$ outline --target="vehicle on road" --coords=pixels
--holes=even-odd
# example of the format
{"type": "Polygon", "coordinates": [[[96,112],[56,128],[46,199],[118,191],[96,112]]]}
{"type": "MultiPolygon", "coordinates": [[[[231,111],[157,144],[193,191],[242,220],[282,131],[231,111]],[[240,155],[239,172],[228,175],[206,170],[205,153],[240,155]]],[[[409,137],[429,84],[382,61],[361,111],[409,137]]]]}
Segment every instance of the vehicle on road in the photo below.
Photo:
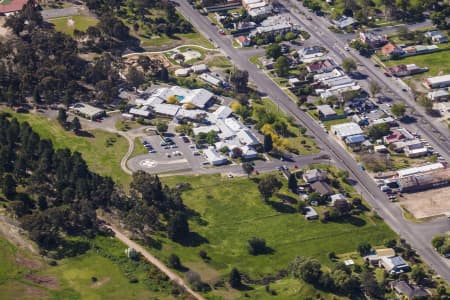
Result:
{"type": "Polygon", "coordinates": [[[374,64],[374,68],[375,67],[379,68],[381,66],[378,64],[374,64]]]}
{"type": "Polygon", "coordinates": [[[346,46],[343,48],[347,51],[350,51],[350,48],[346,46]]]}
{"type": "Polygon", "coordinates": [[[360,169],[363,171],[365,171],[365,167],[363,165],[359,165],[360,169]]]}
{"type": "Polygon", "coordinates": [[[384,75],[387,77],[391,77],[392,75],[388,72],[384,72],[384,75]]]}
{"type": "Polygon", "coordinates": [[[233,178],[234,177],[233,174],[229,173],[228,174],[228,178],[233,178]]]}

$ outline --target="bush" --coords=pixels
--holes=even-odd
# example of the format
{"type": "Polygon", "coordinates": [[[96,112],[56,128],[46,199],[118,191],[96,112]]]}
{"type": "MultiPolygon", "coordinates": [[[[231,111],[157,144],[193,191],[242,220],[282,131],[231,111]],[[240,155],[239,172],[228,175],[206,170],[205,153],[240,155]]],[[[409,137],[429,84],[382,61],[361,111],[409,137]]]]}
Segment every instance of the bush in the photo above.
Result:
{"type": "Polygon", "coordinates": [[[254,255],[264,254],[267,250],[266,242],[264,239],[256,238],[258,237],[254,237],[249,240],[248,241],[248,245],[247,249],[249,254],[254,255]]]}
{"type": "Polygon", "coordinates": [[[175,254],[171,254],[169,258],[169,259],[168,263],[169,267],[176,269],[180,269],[182,265],[181,264],[180,258],[176,255],[175,254]]]}

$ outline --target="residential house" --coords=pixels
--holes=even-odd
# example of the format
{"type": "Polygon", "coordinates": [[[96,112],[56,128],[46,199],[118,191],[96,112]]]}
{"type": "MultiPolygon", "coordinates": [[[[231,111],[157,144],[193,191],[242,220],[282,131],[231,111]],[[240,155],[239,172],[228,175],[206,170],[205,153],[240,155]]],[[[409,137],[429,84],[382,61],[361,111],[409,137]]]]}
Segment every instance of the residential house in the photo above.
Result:
{"type": "Polygon", "coordinates": [[[343,195],[339,193],[337,194],[331,195],[330,198],[331,200],[330,205],[337,209],[338,211],[342,213],[347,212],[350,210],[350,205],[347,198],[343,195]]]}
{"type": "Polygon", "coordinates": [[[338,66],[334,60],[330,59],[326,59],[324,60],[316,61],[312,63],[308,64],[307,69],[308,72],[311,73],[321,73],[330,72],[334,69],[338,67],[338,66]]]}
{"type": "Polygon", "coordinates": [[[254,36],[258,34],[267,33],[278,34],[282,34],[300,29],[300,26],[291,22],[291,20],[283,16],[272,16],[263,21],[262,21],[260,25],[254,30],[250,34],[250,36],[254,36]]]}
{"type": "Polygon", "coordinates": [[[449,91],[444,89],[439,89],[441,90],[438,90],[427,93],[427,98],[435,102],[444,101],[448,101],[446,100],[450,99],[450,95],[449,91]]]}
{"type": "Polygon", "coordinates": [[[331,132],[338,137],[343,140],[348,137],[350,136],[363,134],[363,131],[359,125],[355,123],[351,122],[347,123],[345,123],[334,125],[330,128],[331,132]]]}
{"type": "Polygon", "coordinates": [[[407,54],[421,54],[435,52],[439,50],[439,47],[435,45],[413,45],[415,46],[411,46],[403,48],[403,51],[407,54]]]}
{"type": "MultiPolygon", "coordinates": [[[[10,1],[1,1],[5,3],[1,3],[0,6],[0,16],[2,15],[9,16],[18,12],[19,11],[21,11],[23,7],[28,1],[29,0],[12,0],[10,1]]],[[[36,6],[38,5],[36,1],[36,6]]]]}
{"type": "Polygon", "coordinates": [[[427,173],[433,172],[444,168],[444,166],[442,163],[438,162],[438,163],[427,164],[425,165],[414,167],[407,168],[398,170],[396,173],[397,177],[400,178],[405,177],[416,174],[427,173]]]}
{"type": "Polygon", "coordinates": [[[336,20],[333,21],[333,22],[337,28],[341,29],[341,30],[351,26],[355,26],[358,22],[358,21],[351,17],[346,16],[342,16],[336,20]]]}
{"type": "Polygon", "coordinates": [[[383,138],[383,142],[388,145],[392,143],[393,143],[404,140],[411,140],[415,138],[407,129],[403,128],[396,128],[392,130],[392,133],[384,137],[383,138]]]}
{"type": "Polygon", "coordinates": [[[361,31],[359,34],[359,39],[360,37],[361,42],[366,44],[372,48],[377,48],[381,47],[387,43],[387,36],[385,35],[379,35],[369,31],[361,31]]]}
{"type": "Polygon", "coordinates": [[[428,68],[420,68],[414,64],[402,64],[397,66],[389,67],[388,69],[391,74],[396,77],[399,77],[408,76],[428,71],[428,68]]]}
{"type": "Polygon", "coordinates": [[[192,69],[190,68],[182,68],[175,70],[174,74],[176,75],[174,76],[181,77],[188,77],[192,71],[192,69]]]}
{"type": "Polygon", "coordinates": [[[306,206],[304,212],[305,210],[305,219],[308,220],[315,220],[319,218],[319,216],[317,212],[315,211],[313,207],[309,206],[306,206]]]}
{"type": "Polygon", "coordinates": [[[272,58],[268,58],[264,56],[260,56],[262,57],[258,58],[258,62],[261,63],[261,64],[264,68],[269,70],[273,69],[274,63],[274,59],[272,58]]]}
{"type": "Polygon", "coordinates": [[[384,268],[388,273],[393,274],[397,274],[410,271],[410,268],[408,264],[402,257],[398,256],[394,256],[390,257],[382,256],[379,262],[379,266],[384,268]]]}
{"type": "Polygon", "coordinates": [[[213,86],[218,87],[222,85],[222,80],[219,78],[215,76],[210,73],[204,73],[199,76],[198,77],[208,84],[213,86]]]}
{"type": "Polygon", "coordinates": [[[288,81],[288,84],[292,87],[296,87],[300,84],[300,80],[298,78],[294,77],[292,79],[291,77],[288,81]]]}
{"type": "Polygon", "coordinates": [[[236,38],[236,42],[242,47],[247,47],[251,45],[251,41],[250,40],[247,36],[241,35],[236,38]]]}
{"type": "Polygon", "coordinates": [[[312,190],[320,194],[320,196],[329,196],[333,194],[333,190],[332,189],[326,182],[322,181],[315,181],[315,182],[311,184],[311,186],[312,190]]]}
{"type": "Polygon", "coordinates": [[[234,29],[238,32],[244,32],[252,30],[256,28],[257,26],[255,22],[251,22],[241,21],[239,22],[234,24],[234,29]]]}
{"type": "Polygon", "coordinates": [[[325,55],[324,51],[323,50],[320,46],[313,46],[311,47],[306,47],[298,50],[297,52],[300,60],[306,63],[312,62],[315,60],[319,59],[325,55]]]}
{"type": "Polygon", "coordinates": [[[362,134],[358,134],[356,135],[352,135],[345,138],[345,142],[349,147],[354,148],[360,147],[366,140],[366,137],[362,134]]]}
{"type": "Polygon", "coordinates": [[[447,74],[447,75],[432,77],[428,78],[424,80],[424,84],[427,88],[431,89],[438,88],[444,88],[450,86],[450,74],[447,74]]]}
{"type": "Polygon", "coordinates": [[[310,169],[312,170],[308,170],[303,173],[303,180],[308,183],[312,183],[318,181],[326,180],[327,178],[327,173],[319,169],[310,169]]]}
{"type": "Polygon", "coordinates": [[[437,30],[432,30],[434,31],[429,31],[424,34],[425,36],[426,37],[431,38],[432,42],[435,43],[439,44],[440,43],[448,43],[448,39],[442,32],[437,30]]]}
{"type": "Polygon", "coordinates": [[[409,300],[420,298],[420,299],[429,297],[429,293],[422,287],[414,285],[402,280],[398,280],[391,282],[391,288],[400,299],[409,300]]]}
{"type": "Polygon", "coordinates": [[[388,43],[381,48],[381,52],[384,56],[389,57],[395,56],[399,56],[404,54],[404,52],[401,48],[396,45],[392,43],[388,43]]]}

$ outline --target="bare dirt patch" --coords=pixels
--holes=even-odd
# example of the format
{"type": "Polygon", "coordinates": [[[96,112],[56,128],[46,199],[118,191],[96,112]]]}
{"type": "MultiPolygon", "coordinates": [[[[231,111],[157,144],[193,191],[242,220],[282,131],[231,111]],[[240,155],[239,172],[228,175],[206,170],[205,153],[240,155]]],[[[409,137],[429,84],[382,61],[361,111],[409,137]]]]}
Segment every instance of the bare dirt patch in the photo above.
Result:
{"type": "Polygon", "coordinates": [[[105,284],[105,283],[109,282],[111,278],[109,277],[105,277],[97,281],[90,286],[90,288],[98,288],[105,284]]]}
{"type": "Polygon", "coordinates": [[[4,236],[8,241],[20,248],[25,249],[29,251],[34,254],[37,254],[38,252],[31,241],[26,238],[23,229],[21,229],[15,221],[3,215],[0,215],[0,235],[4,236]]]}
{"type": "Polygon", "coordinates": [[[42,262],[36,259],[31,259],[24,256],[23,254],[17,253],[15,258],[18,265],[24,266],[26,268],[32,270],[38,270],[42,268],[43,266],[42,262]]]}
{"type": "Polygon", "coordinates": [[[214,284],[215,283],[221,279],[221,276],[219,272],[209,266],[205,263],[197,262],[187,262],[185,265],[190,269],[194,270],[200,274],[201,274],[201,276],[202,280],[210,284],[214,284]]]}
{"type": "Polygon", "coordinates": [[[403,206],[417,219],[427,218],[444,214],[450,213],[450,187],[443,187],[445,188],[433,189],[426,191],[416,193],[408,194],[403,194],[403,196],[400,200],[400,204],[403,206]]]}
{"type": "Polygon", "coordinates": [[[56,289],[59,288],[59,284],[58,280],[54,277],[45,275],[31,274],[27,274],[26,276],[25,274],[25,279],[29,280],[35,284],[48,288],[52,289],[56,289]]]}

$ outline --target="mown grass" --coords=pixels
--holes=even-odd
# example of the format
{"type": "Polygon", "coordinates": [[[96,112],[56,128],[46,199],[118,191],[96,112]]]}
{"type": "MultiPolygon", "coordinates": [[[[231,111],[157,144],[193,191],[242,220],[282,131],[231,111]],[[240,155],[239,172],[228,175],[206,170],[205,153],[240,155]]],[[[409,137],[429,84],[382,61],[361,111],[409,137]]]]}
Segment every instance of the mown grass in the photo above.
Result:
{"type": "Polygon", "coordinates": [[[209,67],[227,68],[231,68],[232,66],[232,62],[231,64],[230,60],[225,57],[221,56],[215,56],[207,63],[209,67]]]}
{"type": "Polygon", "coordinates": [[[388,66],[392,66],[402,64],[415,64],[420,68],[426,67],[430,69],[426,72],[412,76],[415,78],[420,78],[428,76],[433,76],[449,74],[450,72],[450,51],[441,51],[439,52],[419,55],[407,57],[399,60],[391,60],[384,63],[388,66]]]}
{"type": "Polygon", "coordinates": [[[71,36],[73,36],[74,30],[76,29],[82,31],[86,31],[87,28],[91,26],[95,26],[98,22],[97,18],[81,16],[77,15],[78,16],[65,17],[50,19],[49,22],[55,25],[55,30],[65,33],[71,36]],[[71,18],[74,22],[74,26],[69,26],[68,21],[71,18]]]}
{"type": "Polygon", "coordinates": [[[354,218],[350,222],[338,222],[322,223],[318,221],[309,222],[300,214],[294,211],[291,206],[281,204],[280,198],[288,198],[294,202],[298,201],[286,188],[286,180],[279,195],[272,197],[270,205],[264,203],[257,189],[257,183],[246,178],[224,178],[217,175],[207,176],[183,176],[166,178],[162,181],[173,187],[177,182],[189,182],[192,186],[191,190],[183,192],[182,197],[187,206],[200,215],[190,220],[190,229],[204,240],[202,244],[186,247],[161,237],[163,246],[160,250],[152,249],[154,253],[166,260],[171,253],[179,255],[184,265],[191,266],[203,276],[208,277],[215,273],[224,276],[234,267],[254,278],[262,277],[267,274],[273,274],[286,267],[296,256],[316,257],[326,266],[331,266],[332,262],[328,258],[328,253],[333,251],[337,254],[355,251],[359,243],[366,241],[374,245],[382,244],[384,240],[395,237],[394,233],[379,218],[362,215],[354,218]],[[249,255],[247,251],[247,240],[255,236],[266,240],[268,246],[273,249],[273,253],[256,256],[249,255]],[[198,254],[200,250],[206,251],[210,260],[204,263],[198,254]]]}
{"type": "Polygon", "coordinates": [[[139,138],[135,138],[134,141],[134,148],[132,153],[130,156],[130,158],[140,155],[149,153],[148,152],[148,150],[144,147],[139,138]]]}
{"type": "Polygon", "coordinates": [[[126,139],[119,135],[99,130],[89,131],[92,136],[88,137],[77,136],[73,132],[65,131],[56,120],[52,120],[45,117],[32,114],[18,114],[8,110],[10,114],[21,122],[28,122],[31,126],[42,138],[51,140],[56,149],[68,148],[72,151],[78,151],[86,161],[91,171],[97,172],[102,175],[109,176],[116,182],[126,187],[131,181],[131,176],[123,172],[120,166],[120,161],[127,151],[128,147],[128,143],[126,139]]]}

